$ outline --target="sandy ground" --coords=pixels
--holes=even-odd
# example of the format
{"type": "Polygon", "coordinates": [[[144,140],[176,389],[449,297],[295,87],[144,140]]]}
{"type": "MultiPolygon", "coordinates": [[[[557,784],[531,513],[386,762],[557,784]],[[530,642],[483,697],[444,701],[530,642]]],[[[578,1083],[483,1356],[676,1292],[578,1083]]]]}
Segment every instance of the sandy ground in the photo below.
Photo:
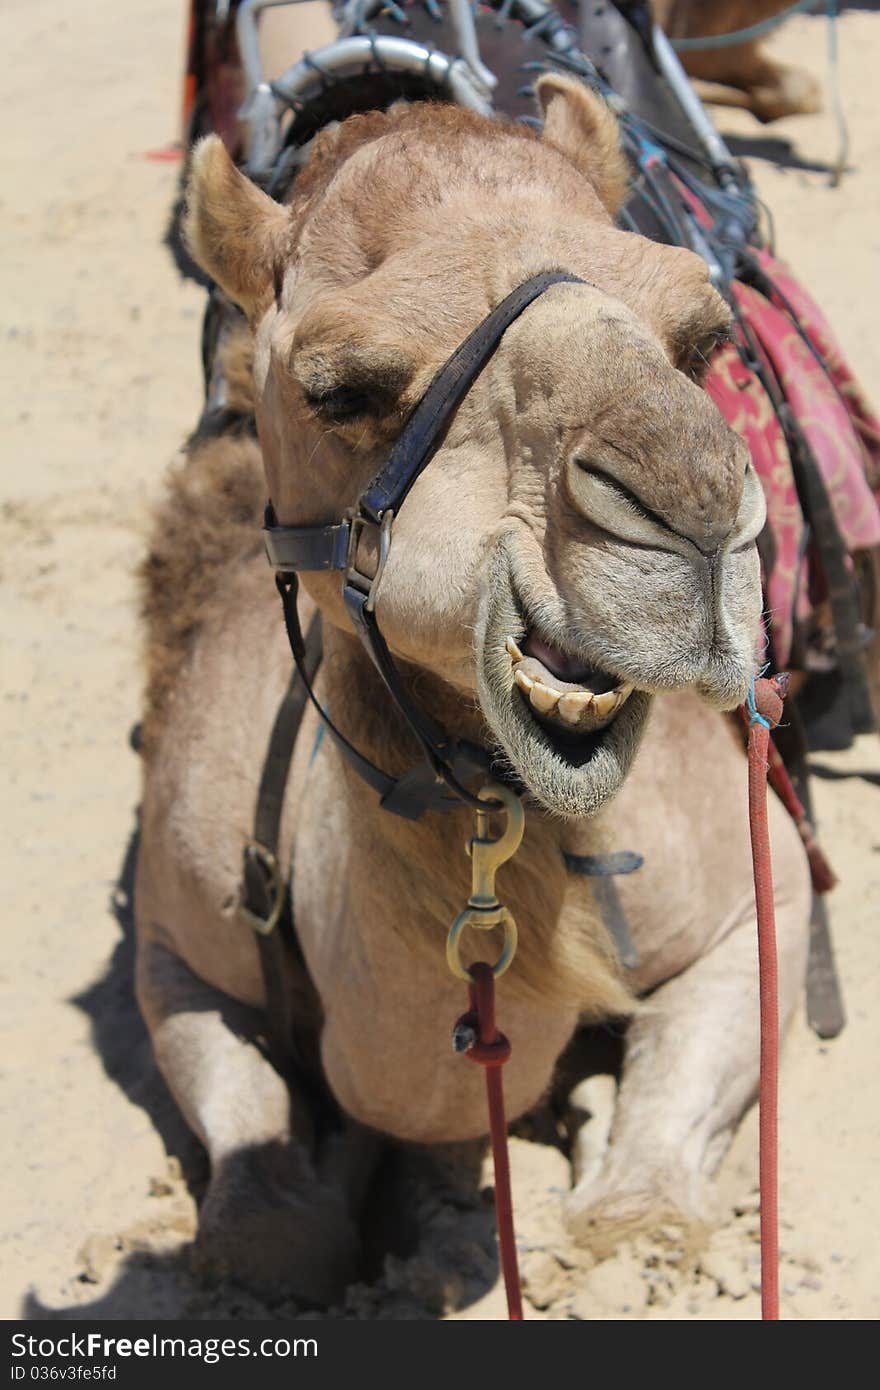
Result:
{"type": "MultiPolygon", "coordinates": [[[[126,739],[138,713],[141,680],[133,582],[149,503],[198,409],[200,290],[179,281],[161,242],[178,167],[143,158],[175,137],[183,38],[182,0],[98,0],[77,8],[52,0],[5,0],[0,15],[3,54],[2,368],[4,459],[2,522],[3,645],[2,728],[6,777],[1,845],[5,919],[2,937],[2,1316],[278,1316],[233,1290],[205,1291],[186,1272],[201,1160],[156,1075],[132,996],[128,882],[140,769],[126,739]]],[[[845,755],[822,755],[816,795],[824,839],[843,881],[830,905],[850,1024],[838,1041],[821,1043],[799,1018],[789,1038],[782,1082],[783,1313],[789,1319],[867,1319],[880,1313],[877,1060],[879,1054],[880,743],[866,738],[845,755]]],[[[826,114],[761,129],[743,112],[721,115],[775,213],[780,247],[824,305],[867,385],[876,386],[880,356],[876,327],[880,144],[875,91],[880,62],[880,16],[864,5],[846,12],[840,26],[842,90],[852,138],[851,171],[834,191],[825,170],[837,143],[826,114]]],[[[726,1219],[697,1269],[643,1244],[597,1266],[569,1246],[559,1220],[567,1167],[556,1149],[520,1137],[513,1152],[520,1237],[530,1315],[547,1318],[752,1318],[756,1316],[755,1115],[746,1120],[720,1178],[726,1219]]],[[[415,1255],[389,1257],[334,1315],[382,1317],[498,1316],[502,1311],[486,1202],[461,1190],[461,1168],[406,1162],[399,1176],[399,1200],[417,1210],[423,1235],[415,1255]]],[[[773,42],[776,49],[825,73],[825,21],[802,18],[773,42]]]]}

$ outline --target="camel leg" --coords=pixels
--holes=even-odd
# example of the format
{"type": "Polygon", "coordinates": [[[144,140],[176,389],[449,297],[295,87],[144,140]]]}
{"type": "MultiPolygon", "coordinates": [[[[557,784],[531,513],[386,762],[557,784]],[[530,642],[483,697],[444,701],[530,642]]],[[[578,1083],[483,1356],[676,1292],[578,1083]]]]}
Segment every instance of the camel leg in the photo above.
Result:
{"type": "Polygon", "coordinates": [[[201,1210],[194,1256],[198,1271],[210,1277],[232,1279],[260,1291],[322,1304],[332,1302],[356,1273],[357,1242],[352,1210],[360,1198],[370,1165],[362,1144],[373,1142],[360,1132],[352,1135],[354,1151],[343,1154],[344,1135],[332,1136],[326,1175],[310,1152],[310,1117],[251,1039],[259,1032],[260,1014],[208,986],[163,946],[149,941],[138,946],[137,997],[151,1033],[156,1060],[185,1118],[208,1152],[212,1176],[201,1210]]]}
{"type": "MultiPolygon", "coordinates": [[[[822,109],[821,87],[817,80],[803,69],[780,63],[766,55],[757,41],[730,48],[686,55],[685,65],[690,77],[732,88],[745,94],[747,106],[760,121],[769,122],[788,115],[813,113],[822,109]]],[[[712,100],[723,103],[723,94],[712,93],[712,100]]]]}
{"type": "MultiPolygon", "coordinates": [[[[609,1142],[602,1164],[590,1163],[569,1197],[568,1217],[573,1233],[602,1259],[622,1240],[643,1230],[670,1229],[687,1247],[698,1244],[712,1219],[708,1181],[726,1151],[740,1117],[756,1096],[759,1064],[756,924],[751,912],[703,958],[650,995],[629,1027],[622,1075],[609,1142]]],[[[789,897],[777,893],[780,1021],[784,1026],[796,1003],[803,985],[807,950],[808,890],[801,871],[789,897]]]]}

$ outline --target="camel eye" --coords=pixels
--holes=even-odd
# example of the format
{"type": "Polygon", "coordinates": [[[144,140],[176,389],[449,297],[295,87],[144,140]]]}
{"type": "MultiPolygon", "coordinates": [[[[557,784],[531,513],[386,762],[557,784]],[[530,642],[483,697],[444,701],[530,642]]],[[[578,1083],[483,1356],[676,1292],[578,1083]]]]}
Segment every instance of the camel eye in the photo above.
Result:
{"type": "Polygon", "coordinates": [[[373,412],[375,404],[365,391],[341,385],[316,393],[306,393],[306,400],[311,409],[328,422],[337,422],[341,423],[353,420],[373,412]]]}

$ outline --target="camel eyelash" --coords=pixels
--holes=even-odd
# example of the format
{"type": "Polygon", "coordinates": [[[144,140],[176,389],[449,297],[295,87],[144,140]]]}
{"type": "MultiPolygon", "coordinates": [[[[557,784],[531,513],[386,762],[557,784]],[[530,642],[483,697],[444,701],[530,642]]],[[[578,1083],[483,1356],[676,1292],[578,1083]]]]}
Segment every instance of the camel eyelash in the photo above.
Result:
{"type": "Polygon", "coordinates": [[[697,382],[701,382],[710,365],[712,355],[716,350],[732,340],[731,330],[725,328],[707,335],[702,339],[689,351],[680,369],[689,377],[697,382]]]}
{"type": "Polygon", "coordinates": [[[341,423],[358,419],[373,412],[374,403],[365,392],[345,386],[339,386],[326,391],[313,394],[306,393],[306,402],[312,410],[326,420],[341,423]]]}

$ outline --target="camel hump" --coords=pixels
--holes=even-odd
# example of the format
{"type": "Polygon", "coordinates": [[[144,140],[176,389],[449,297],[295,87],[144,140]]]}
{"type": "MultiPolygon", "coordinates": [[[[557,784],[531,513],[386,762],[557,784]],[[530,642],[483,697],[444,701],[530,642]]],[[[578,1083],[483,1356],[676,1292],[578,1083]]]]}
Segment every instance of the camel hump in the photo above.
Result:
{"type": "Polygon", "coordinates": [[[142,751],[148,757],[162,726],[178,678],[200,632],[220,611],[228,595],[230,574],[261,551],[261,520],[265,497],[265,475],[253,417],[252,339],[244,319],[231,311],[222,312],[208,374],[207,401],[200,424],[187,445],[183,459],[168,471],[163,498],[154,512],[147,555],[140,569],[141,610],[146,626],[146,691],[142,751]]]}

